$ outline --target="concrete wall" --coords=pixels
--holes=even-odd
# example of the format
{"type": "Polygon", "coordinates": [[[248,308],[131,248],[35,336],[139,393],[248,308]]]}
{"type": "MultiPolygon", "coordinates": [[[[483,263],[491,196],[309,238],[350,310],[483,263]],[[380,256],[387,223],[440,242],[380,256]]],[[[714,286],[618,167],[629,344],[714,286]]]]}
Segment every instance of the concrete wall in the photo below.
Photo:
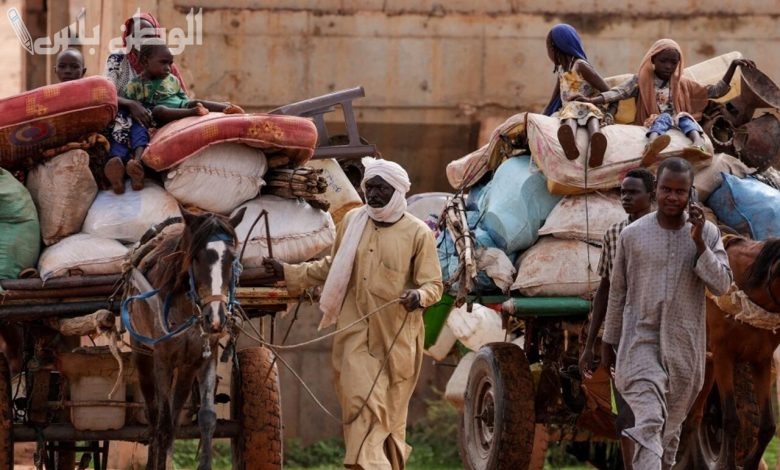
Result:
{"type": "Polygon", "coordinates": [[[568,21],[580,30],[595,67],[605,76],[634,71],[647,48],[658,38],[671,37],[681,42],[688,65],[733,50],[740,50],[770,76],[780,78],[780,63],[775,52],[780,42],[780,3],[773,0],[706,2],[698,0],[613,1],[511,0],[485,2],[473,0],[316,0],[159,0],[157,11],[166,27],[184,27],[184,14],[191,8],[203,8],[204,34],[203,45],[187,48],[179,58],[197,96],[231,100],[255,110],[266,110],[285,103],[357,85],[365,86],[367,97],[357,102],[363,132],[386,156],[408,165],[413,173],[413,192],[451,190],[442,176],[445,163],[477,147],[475,128],[489,117],[507,117],[521,110],[539,110],[545,105],[555,81],[543,41],[550,27],[557,22],[568,21]]]}
{"type": "MultiPolygon", "coordinates": [[[[647,48],[659,37],[672,37],[682,45],[688,65],[736,49],[754,60],[769,77],[780,77],[780,62],[774,52],[780,44],[780,2],[769,0],[705,2],[700,0],[582,0],[501,0],[486,2],[474,0],[187,0],[70,0],[72,13],[74,4],[87,7],[87,28],[101,24],[101,46],[87,59],[90,73],[102,72],[109,38],[119,34],[119,25],[138,8],[153,11],[167,28],[186,28],[185,14],[192,8],[203,8],[203,45],[187,47],[177,60],[185,71],[185,76],[196,96],[235,101],[251,110],[267,110],[286,103],[358,85],[365,86],[367,97],[356,102],[365,137],[378,145],[385,156],[411,166],[414,192],[450,189],[442,175],[445,164],[476,147],[480,124],[491,118],[504,118],[522,110],[538,111],[545,105],[554,84],[552,65],[546,55],[544,39],[551,25],[565,20],[580,30],[593,65],[605,76],[634,71],[647,48]]],[[[55,30],[71,21],[62,16],[47,23],[55,30]]],[[[32,7],[41,0],[27,0],[32,7]]]]}

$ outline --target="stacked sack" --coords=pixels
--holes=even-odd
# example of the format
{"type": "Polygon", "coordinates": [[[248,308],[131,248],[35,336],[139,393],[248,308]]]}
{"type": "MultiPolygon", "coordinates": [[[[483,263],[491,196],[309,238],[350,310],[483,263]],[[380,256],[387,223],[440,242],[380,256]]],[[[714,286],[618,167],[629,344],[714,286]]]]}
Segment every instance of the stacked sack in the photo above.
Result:
{"type": "Polygon", "coordinates": [[[28,166],[27,189],[6,172],[0,169],[0,178],[12,180],[0,186],[9,190],[8,199],[15,204],[5,204],[15,215],[0,213],[0,224],[8,224],[0,238],[2,258],[0,278],[16,278],[22,269],[36,266],[43,280],[67,275],[120,273],[128,252],[149,228],[172,217],[179,217],[183,205],[230,216],[246,206],[248,212],[236,230],[241,244],[246,243],[244,267],[258,267],[271,250],[275,258],[287,262],[300,262],[319,256],[328,251],[335,237],[334,217],[340,219],[347,210],[363,203],[335,160],[309,162],[317,137],[313,123],[307,119],[287,116],[257,115],[227,115],[211,113],[207,116],[178,120],[158,130],[143,156],[144,164],[162,174],[162,185],[148,179],[143,190],[132,191],[128,180],[125,192],[119,196],[110,190],[99,191],[90,166],[90,155],[82,149],[70,150],[28,166]],[[311,198],[297,190],[267,188],[267,180],[277,181],[289,172],[308,175],[314,181],[311,198]],[[251,226],[261,214],[267,214],[268,224],[261,222],[251,226]],[[39,237],[45,247],[38,257],[39,237]]]}
{"type": "MultiPolygon", "coordinates": [[[[588,137],[585,128],[578,129],[576,137],[580,157],[574,160],[567,159],[557,137],[560,119],[531,113],[520,113],[509,118],[493,132],[487,145],[447,165],[447,178],[458,194],[466,194],[469,235],[476,245],[498,249],[515,264],[516,275],[511,285],[505,287],[481,270],[475,274],[473,294],[499,293],[532,297],[592,297],[601,280],[597,272],[604,232],[612,225],[627,218],[619,199],[619,185],[628,171],[639,166],[647,142],[646,129],[640,126],[617,124],[601,128],[608,142],[603,164],[592,169],[588,165],[588,137]]],[[[705,148],[712,158],[693,161],[695,189],[699,202],[703,203],[708,220],[727,226],[739,233],[757,239],[780,236],[780,175],[773,167],[759,174],[750,165],[752,161],[775,162],[780,155],[776,145],[760,146],[760,129],[773,136],[778,133],[780,119],[769,119],[764,116],[750,122],[759,130],[748,136],[734,136],[737,157],[714,151],[713,141],[705,134],[705,148]],[[751,155],[747,149],[770,154],[751,155]],[[737,137],[748,143],[740,146],[737,137]]],[[[439,256],[449,296],[461,292],[453,281],[455,275],[462,272],[463,262],[457,255],[455,237],[440,223],[439,256]]],[[[718,81],[733,58],[741,57],[740,53],[730,53],[685,70],[703,84],[718,81]]],[[[449,350],[439,346],[442,341],[468,340],[472,335],[454,334],[462,329],[462,311],[457,315],[450,314],[436,344],[430,345],[429,353],[449,350]]],[[[683,150],[691,141],[678,130],[670,130],[671,143],[663,150],[650,170],[656,172],[659,161],[674,156],[685,157],[683,150]]],[[[632,120],[633,103],[620,102],[624,122],[632,120]]],[[[492,321],[484,321],[479,328],[489,329],[500,336],[492,321]]],[[[740,80],[736,77],[731,90],[739,90],[740,80]]]]}

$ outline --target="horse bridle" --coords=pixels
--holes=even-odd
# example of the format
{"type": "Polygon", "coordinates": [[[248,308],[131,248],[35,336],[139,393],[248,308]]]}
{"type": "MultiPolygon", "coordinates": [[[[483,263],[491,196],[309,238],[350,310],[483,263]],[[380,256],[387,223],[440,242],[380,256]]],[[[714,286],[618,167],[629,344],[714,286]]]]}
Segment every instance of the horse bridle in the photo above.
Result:
{"type": "MultiPolygon", "coordinates": [[[[231,278],[228,290],[228,295],[221,294],[210,294],[200,298],[195,285],[195,279],[193,270],[191,265],[188,271],[190,289],[187,295],[196,307],[200,315],[204,306],[212,302],[217,301],[225,304],[229,314],[232,313],[233,307],[238,304],[235,295],[238,280],[242,271],[242,266],[239,259],[237,258],[233,260],[231,270],[231,278]]],[[[222,232],[211,236],[206,243],[216,241],[222,241],[230,243],[234,240],[229,234],[222,232]]]]}

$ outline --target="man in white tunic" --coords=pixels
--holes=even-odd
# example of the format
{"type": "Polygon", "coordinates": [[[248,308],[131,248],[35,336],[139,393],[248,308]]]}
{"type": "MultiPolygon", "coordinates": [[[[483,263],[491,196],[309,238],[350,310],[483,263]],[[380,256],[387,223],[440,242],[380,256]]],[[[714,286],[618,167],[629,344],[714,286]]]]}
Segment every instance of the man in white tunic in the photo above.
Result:
{"type": "Polygon", "coordinates": [[[732,276],[717,227],[705,220],[700,206],[690,201],[694,172],[686,160],[670,157],[659,166],[656,187],[658,210],[641,218],[624,229],[620,236],[613,267],[603,341],[602,357],[607,368],[613,363],[616,349],[615,380],[616,387],[632,410],[635,419],[634,426],[624,430],[623,434],[636,442],[632,466],[638,470],[670,469],[674,463],[682,424],[703,384],[706,349],[705,287],[716,295],[724,294],[731,284],[732,276]]]}
{"type": "Polygon", "coordinates": [[[332,356],[336,388],[341,404],[346,453],[344,466],[355,469],[402,470],[412,449],[405,441],[408,406],[421,369],[424,333],[422,307],[430,306],[441,298],[443,286],[433,233],[423,222],[407,212],[405,195],[410,187],[408,176],[400,165],[389,161],[364,158],[365,173],[362,185],[367,204],[349,212],[339,226],[331,255],[317,261],[292,265],[265,260],[266,270],[286,279],[289,291],[295,294],[306,288],[324,284],[319,306],[324,313],[320,329],[335,324],[338,330],[368,315],[366,319],[334,337],[332,356]]]}

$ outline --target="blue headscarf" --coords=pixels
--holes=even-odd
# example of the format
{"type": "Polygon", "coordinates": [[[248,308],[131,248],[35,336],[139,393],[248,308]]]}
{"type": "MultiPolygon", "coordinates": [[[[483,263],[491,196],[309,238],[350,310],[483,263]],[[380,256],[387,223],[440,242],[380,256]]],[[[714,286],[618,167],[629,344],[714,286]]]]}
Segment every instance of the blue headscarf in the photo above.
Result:
{"type": "MultiPolygon", "coordinates": [[[[581,39],[575,28],[568,24],[562,23],[554,26],[550,31],[549,35],[555,47],[567,55],[587,61],[587,57],[584,51],[581,39]]],[[[549,116],[561,108],[562,104],[560,97],[555,98],[542,113],[549,116]]]]}

